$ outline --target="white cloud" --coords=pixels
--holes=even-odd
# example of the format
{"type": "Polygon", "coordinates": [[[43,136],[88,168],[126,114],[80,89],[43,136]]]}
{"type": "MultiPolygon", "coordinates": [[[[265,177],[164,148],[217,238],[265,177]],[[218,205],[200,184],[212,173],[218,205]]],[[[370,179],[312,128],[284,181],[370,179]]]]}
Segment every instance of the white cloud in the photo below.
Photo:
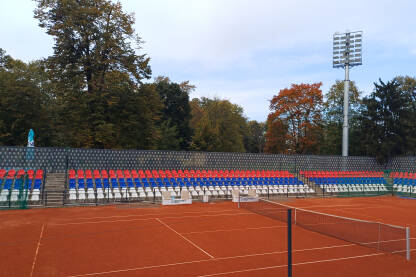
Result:
{"type": "Polygon", "coordinates": [[[265,50],[273,50],[277,51],[302,46],[306,48],[318,45],[330,45],[331,35],[336,31],[343,31],[347,28],[354,30],[364,30],[365,39],[387,42],[397,41],[396,36],[402,37],[398,30],[408,31],[412,29],[413,21],[413,12],[416,8],[416,4],[412,1],[363,1],[353,0],[349,2],[328,0],[313,1],[307,0],[287,1],[260,0],[256,1],[242,0],[233,0],[165,1],[161,0],[145,1],[131,1],[123,0],[127,10],[136,11],[137,29],[147,43],[145,47],[150,53],[164,59],[195,62],[208,67],[215,65],[221,66],[249,58],[253,52],[265,50]]]}
{"type": "MultiPolygon", "coordinates": [[[[228,99],[244,107],[246,114],[252,119],[265,120],[268,110],[268,100],[280,89],[297,82],[323,82],[324,93],[336,79],[343,79],[343,72],[331,68],[332,34],[337,31],[353,30],[364,30],[364,66],[352,69],[351,78],[355,80],[359,88],[368,90],[379,77],[387,79],[398,74],[415,75],[416,37],[414,15],[416,0],[351,0],[347,2],[342,0],[211,0],[121,0],[125,11],[136,13],[136,30],[145,42],[143,51],[151,57],[154,76],[164,74],[176,81],[188,80],[198,86],[195,96],[217,96],[228,99]]],[[[53,40],[39,28],[33,16],[34,1],[3,1],[0,19],[1,47],[14,57],[29,60],[46,56],[52,53],[53,40]]]]}

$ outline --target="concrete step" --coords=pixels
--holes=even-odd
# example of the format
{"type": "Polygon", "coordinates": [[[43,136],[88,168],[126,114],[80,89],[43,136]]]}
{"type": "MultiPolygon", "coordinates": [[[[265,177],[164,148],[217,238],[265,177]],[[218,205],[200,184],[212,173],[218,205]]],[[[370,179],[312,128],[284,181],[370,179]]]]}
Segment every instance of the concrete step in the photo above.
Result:
{"type": "Polygon", "coordinates": [[[47,208],[48,207],[59,207],[63,206],[64,195],[63,191],[65,190],[66,173],[49,173],[46,175],[45,186],[45,195],[46,199],[45,199],[47,208]]]}

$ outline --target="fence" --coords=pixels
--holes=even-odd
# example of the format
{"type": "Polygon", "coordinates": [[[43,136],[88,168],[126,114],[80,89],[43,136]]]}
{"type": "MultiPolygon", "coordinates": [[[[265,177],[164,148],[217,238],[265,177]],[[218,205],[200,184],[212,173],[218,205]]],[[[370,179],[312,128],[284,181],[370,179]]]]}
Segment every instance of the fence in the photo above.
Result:
{"type": "Polygon", "coordinates": [[[114,150],[104,149],[45,148],[39,147],[33,148],[19,147],[0,147],[0,168],[27,169],[39,168],[44,169],[48,172],[65,172],[69,169],[147,169],[151,170],[168,169],[220,169],[287,170],[294,172],[301,170],[373,170],[382,171],[386,170],[405,171],[416,171],[416,157],[398,157],[394,158],[384,165],[379,165],[374,157],[354,157],[303,155],[259,154],[251,153],[231,153],[179,151],[114,150]]]}

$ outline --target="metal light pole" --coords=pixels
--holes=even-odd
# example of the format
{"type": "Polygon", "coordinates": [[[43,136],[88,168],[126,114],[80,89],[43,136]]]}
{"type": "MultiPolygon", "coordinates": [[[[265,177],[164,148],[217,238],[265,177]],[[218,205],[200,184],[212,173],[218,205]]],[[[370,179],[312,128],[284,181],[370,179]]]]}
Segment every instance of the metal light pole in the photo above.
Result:
{"type": "Polygon", "coordinates": [[[342,148],[342,156],[348,156],[348,151],[349,141],[348,143],[349,137],[349,122],[348,118],[349,108],[349,64],[345,64],[345,70],[344,91],[344,97],[343,118],[343,127],[342,148]]]}
{"type": "Polygon", "coordinates": [[[362,65],[362,31],[356,31],[358,32],[335,33],[333,37],[333,68],[345,68],[344,93],[343,121],[342,155],[343,156],[348,156],[348,134],[349,126],[348,122],[349,102],[349,68],[355,66],[362,65]]]}

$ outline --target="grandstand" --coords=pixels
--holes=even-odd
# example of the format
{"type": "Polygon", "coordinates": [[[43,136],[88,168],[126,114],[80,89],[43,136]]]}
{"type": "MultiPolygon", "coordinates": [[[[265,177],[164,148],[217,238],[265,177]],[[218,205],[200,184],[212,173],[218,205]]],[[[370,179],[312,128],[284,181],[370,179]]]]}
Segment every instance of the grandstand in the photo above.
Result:
{"type": "Polygon", "coordinates": [[[416,173],[414,172],[391,172],[390,174],[390,178],[393,179],[393,188],[398,192],[404,195],[407,194],[410,196],[413,194],[416,194],[416,173]]]}
{"type": "MultiPolygon", "coordinates": [[[[224,199],[231,198],[232,190],[240,190],[242,195],[247,195],[249,190],[254,190],[260,197],[300,197],[333,196],[367,196],[372,195],[395,194],[411,196],[416,193],[416,173],[406,172],[391,172],[388,176],[392,181],[392,185],[381,171],[301,171],[292,173],[287,170],[237,170],[232,169],[206,170],[168,169],[164,170],[94,169],[69,169],[61,185],[61,189],[53,192],[63,195],[62,205],[104,204],[125,201],[131,202],[138,201],[161,201],[163,191],[170,191],[172,196],[180,196],[181,191],[188,191],[194,200],[201,200],[205,195],[215,199],[224,199]]],[[[7,206],[12,202],[24,200],[30,205],[37,206],[45,204],[45,175],[52,175],[56,173],[44,173],[44,170],[0,169],[0,205],[7,206]]]]}
{"type": "Polygon", "coordinates": [[[0,207],[14,207],[11,202],[26,202],[31,206],[48,206],[106,204],[124,202],[161,201],[163,191],[170,191],[172,196],[180,197],[181,191],[188,191],[194,201],[202,200],[204,196],[213,199],[229,199],[233,190],[240,190],[242,195],[247,195],[248,190],[254,190],[260,197],[277,198],[341,196],[369,196],[389,194],[399,194],[403,196],[411,196],[416,192],[415,179],[415,163],[412,157],[403,157],[392,159],[387,165],[380,165],[372,157],[352,157],[226,153],[155,151],[52,148],[0,147],[0,207]]]}
{"type": "Polygon", "coordinates": [[[383,177],[383,172],[369,171],[300,171],[299,173],[304,176],[317,185],[324,191],[331,193],[346,192],[385,192],[389,191],[386,186],[387,182],[383,177]]]}
{"type": "Polygon", "coordinates": [[[7,171],[4,169],[0,169],[0,202],[11,202],[23,200],[29,200],[34,203],[38,203],[41,199],[40,194],[43,189],[44,171],[40,169],[36,170],[37,171],[31,169],[26,171],[22,169],[17,170],[11,169],[7,171]]]}
{"type": "Polygon", "coordinates": [[[259,196],[282,195],[294,195],[315,193],[314,189],[309,187],[288,171],[252,170],[160,170],[108,170],[84,170],[76,170],[71,169],[68,173],[69,179],[69,200],[81,200],[124,199],[161,199],[162,191],[171,191],[172,195],[179,196],[181,191],[185,190],[190,192],[192,198],[199,198],[203,196],[210,196],[220,198],[230,197],[232,189],[238,189],[247,194],[249,189],[255,190],[259,196]]]}

